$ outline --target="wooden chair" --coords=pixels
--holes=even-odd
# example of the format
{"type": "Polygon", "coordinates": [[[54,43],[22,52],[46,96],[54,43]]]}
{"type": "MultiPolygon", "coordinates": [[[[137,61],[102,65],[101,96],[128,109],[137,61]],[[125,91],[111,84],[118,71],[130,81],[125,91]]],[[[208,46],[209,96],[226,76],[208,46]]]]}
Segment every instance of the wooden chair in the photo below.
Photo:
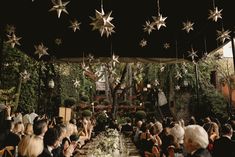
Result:
{"type": "Polygon", "coordinates": [[[0,157],[14,157],[14,155],[12,153],[13,149],[14,151],[14,146],[6,146],[6,147],[0,150],[0,157]]]}

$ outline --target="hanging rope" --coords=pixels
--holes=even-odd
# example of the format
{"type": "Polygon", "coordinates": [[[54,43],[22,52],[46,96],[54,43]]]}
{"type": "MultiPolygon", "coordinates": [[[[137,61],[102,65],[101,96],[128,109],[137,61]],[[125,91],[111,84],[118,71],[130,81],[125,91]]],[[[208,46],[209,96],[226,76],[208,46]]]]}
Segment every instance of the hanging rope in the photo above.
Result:
{"type": "Polygon", "coordinates": [[[103,0],[101,0],[101,12],[103,9],[103,0]]]}
{"type": "Polygon", "coordinates": [[[204,40],[204,44],[205,52],[207,55],[207,41],[205,36],[204,40]]]}
{"type": "Polygon", "coordinates": [[[158,12],[158,16],[160,16],[160,7],[159,0],[157,0],[157,4],[158,12]]]}
{"type": "Polygon", "coordinates": [[[215,4],[214,0],[212,0],[213,4],[213,8],[215,9],[215,4]]]}
{"type": "Polygon", "coordinates": [[[178,49],[177,40],[175,41],[176,53],[176,57],[178,60],[178,49]]]}

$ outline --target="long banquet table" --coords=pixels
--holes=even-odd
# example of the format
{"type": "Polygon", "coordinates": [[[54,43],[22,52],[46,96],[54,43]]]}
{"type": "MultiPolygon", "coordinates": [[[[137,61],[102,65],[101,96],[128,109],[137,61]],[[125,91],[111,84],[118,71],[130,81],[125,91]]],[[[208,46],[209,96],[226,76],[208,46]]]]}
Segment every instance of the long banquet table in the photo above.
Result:
{"type": "Polygon", "coordinates": [[[107,137],[106,134],[98,135],[94,138],[89,141],[88,143],[83,146],[75,156],[76,157],[141,157],[141,156],[138,150],[132,141],[131,138],[124,135],[120,133],[116,134],[115,136],[107,137]]]}

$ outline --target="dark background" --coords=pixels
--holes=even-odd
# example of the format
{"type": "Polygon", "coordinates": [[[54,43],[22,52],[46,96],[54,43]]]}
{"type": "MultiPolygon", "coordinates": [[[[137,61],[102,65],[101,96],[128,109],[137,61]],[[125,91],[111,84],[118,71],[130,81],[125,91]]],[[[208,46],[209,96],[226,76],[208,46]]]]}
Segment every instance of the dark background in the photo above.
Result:
{"type": "Polygon", "coordinates": [[[150,35],[142,30],[146,20],[152,20],[152,16],[157,16],[157,0],[103,0],[105,13],[112,11],[112,22],[115,26],[115,32],[107,39],[105,35],[101,37],[98,31],[92,31],[91,21],[90,17],[95,17],[95,9],[100,10],[100,0],[71,0],[67,7],[68,15],[63,12],[58,20],[56,11],[48,12],[53,7],[51,0],[34,0],[34,3],[30,0],[0,0],[0,28],[2,33],[7,23],[16,27],[16,36],[23,37],[20,41],[21,45],[17,47],[36,59],[39,57],[34,54],[34,45],[43,42],[45,46],[49,48],[48,52],[51,56],[45,56],[41,59],[47,59],[53,56],[57,58],[83,57],[83,52],[86,57],[90,53],[97,57],[111,57],[111,46],[113,52],[121,57],[168,58],[188,58],[188,52],[192,45],[200,57],[205,51],[204,39],[206,39],[206,45],[208,53],[223,44],[216,41],[217,35],[216,30],[221,30],[223,24],[224,29],[233,30],[235,25],[233,0],[215,0],[215,4],[219,9],[223,9],[222,14],[223,19],[219,19],[217,23],[208,19],[209,9],[213,9],[213,0],[160,0],[161,13],[164,17],[168,17],[166,21],[167,28],[162,27],[160,30],[153,31],[150,35]],[[182,31],[182,23],[188,20],[194,22],[194,30],[187,34],[186,31],[182,31]],[[70,23],[75,17],[81,24],[81,30],[74,33],[69,27],[70,23]],[[148,41],[148,45],[142,49],[138,44],[143,37],[148,41]],[[56,45],[54,41],[57,38],[62,38],[63,42],[60,46],[56,45]],[[162,46],[167,42],[171,44],[170,49],[166,50],[162,46]],[[177,41],[177,47],[178,53],[176,54],[175,42],[177,41]]]}

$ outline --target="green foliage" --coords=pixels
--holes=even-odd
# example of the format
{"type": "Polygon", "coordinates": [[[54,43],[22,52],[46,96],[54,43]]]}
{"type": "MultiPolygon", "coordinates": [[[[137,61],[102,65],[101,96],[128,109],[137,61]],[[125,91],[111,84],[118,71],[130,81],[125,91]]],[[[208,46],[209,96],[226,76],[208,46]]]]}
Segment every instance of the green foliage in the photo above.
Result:
{"type": "Polygon", "coordinates": [[[134,105],[139,106],[140,104],[140,100],[134,100],[133,103],[134,105]]]}
{"type": "Polygon", "coordinates": [[[228,116],[226,108],[226,101],[222,94],[220,93],[212,87],[211,88],[203,89],[200,90],[199,98],[199,102],[197,102],[197,98],[194,94],[191,100],[191,108],[194,108],[195,110],[195,111],[199,117],[214,116],[218,117],[219,118],[224,118],[228,116]]]}
{"type": "Polygon", "coordinates": [[[3,89],[8,89],[13,87],[18,88],[20,80],[20,73],[24,71],[25,69],[30,75],[30,79],[27,81],[22,83],[21,90],[21,92],[16,94],[19,94],[19,103],[18,107],[23,111],[28,111],[35,107],[37,105],[38,95],[37,97],[38,85],[38,71],[36,70],[38,66],[38,63],[34,60],[18,50],[12,48],[7,45],[4,45],[3,52],[3,64],[2,62],[3,67],[1,68],[0,77],[0,88],[3,89]]]}
{"type": "Polygon", "coordinates": [[[130,106],[131,105],[130,101],[126,100],[123,100],[123,101],[119,103],[119,105],[130,106]]]}
{"type": "Polygon", "coordinates": [[[86,110],[82,111],[82,116],[85,117],[91,117],[92,116],[92,112],[89,110],[86,110]]]}
{"type": "Polygon", "coordinates": [[[83,74],[83,71],[80,64],[70,63],[66,63],[62,64],[57,64],[56,67],[56,71],[59,73],[60,77],[61,93],[62,100],[66,99],[68,97],[74,97],[77,101],[78,102],[80,101],[89,102],[92,97],[92,96],[95,92],[95,86],[94,81],[90,79],[90,78],[83,74]],[[76,80],[79,81],[80,85],[76,86],[74,84],[76,80]]]}
{"type": "Polygon", "coordinates": [[[137,111],[135,115],[136,119],[141,120],[145,119],[146,117],[147,116],[145,111],[141,110],[137,111]]]}
{"type": "Polygon", "coordinates": [[[100,104],[105,105],[106,105],[106,106],[110,104],[110,101],[107,99],[103,99],[102,103],[100,104]]]}
{"type": "Polygon", "coordinates": [[[108,119],[105,113],[104,112],[100,112],[97,117],[96,120],[98,124],[98,125],[102,125],[107,123],[108,121],[108,119]]]}
{"type": "Polygon", "coordinates": [[[66,107],[70,107],[76,104],[76,99],[72,97],[65,99],[64,102],[64,106],[66,107]]]}

